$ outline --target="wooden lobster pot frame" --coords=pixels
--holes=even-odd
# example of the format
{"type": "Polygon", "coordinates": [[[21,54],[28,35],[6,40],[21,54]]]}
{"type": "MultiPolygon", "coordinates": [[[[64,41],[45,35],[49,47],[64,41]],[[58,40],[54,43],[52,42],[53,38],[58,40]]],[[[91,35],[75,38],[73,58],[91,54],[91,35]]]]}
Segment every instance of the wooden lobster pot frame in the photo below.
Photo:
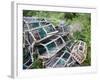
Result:
{"type": "Polygon", "coordinates": [[[48,38],[53,35],[57,33],[58,32],[55,28],[53,24],[45,19],[39,20],[39,18],[31,17],[26,17],[22,18],[26,20],[24,20],[25,25],[24,28],[28,27],[27,28],[26,30],[24,29],[24,32],[27,32],[28,31],[31,35],[36,43],[40,42],[41,41],[46,39],[47,38],[48,38]]]}
{"type": "Polygon", "coordinates": [[[77,42],[74,46],[71,52],[71,54],[80,65],[86,58],[87,54],[87,46],[85,42],[81,41],[77,41],[77,42]]]}
{"type": "Polygon", "coordinates": [[[62,48],[66,46],[66,44],[64,40],[63,40],[61,36],[57,35],[55,36],[53,36],[49,38],[49,39],[42,42],[37,46],[38,48],[39,58],[43,58],[41,59],[46,58],[50,58],[56,54],[58,53],[56,52],[59,52],[62,48]]]}
{"type": "Polygon", "coordinates": [[[61,51],[56,54],[56,55],[52,60],[51,58],[51,62],[50,60],[47,64],[46,62],[47,68],[51,68],[52,67],[54,68],[59,67],[57,68],[61,67],[65,67],[66,65],[66,67],[74,65],[76,62],[71,55],[72,54],[68,51],[66,47],[64,47],[61,51]]]}

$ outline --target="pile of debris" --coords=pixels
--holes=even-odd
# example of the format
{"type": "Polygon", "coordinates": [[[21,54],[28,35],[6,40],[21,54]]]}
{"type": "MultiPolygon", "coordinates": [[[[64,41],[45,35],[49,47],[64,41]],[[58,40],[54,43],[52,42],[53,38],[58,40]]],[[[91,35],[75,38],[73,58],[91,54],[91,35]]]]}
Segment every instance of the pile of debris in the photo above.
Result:
{"type": "Polygon", "coordinates": [[[69,38],[70,32],[70,28],[69,26],[64,24],[64,23],[59,24],[57,27],[57,28],[48,20],[43,18],[31,17],[23,17],[23,69],[27,69],[31,68],[32,64],[33,64],[35,59],[34,58],[34,54],[37,54],[37,58],[43,60],[42,63],[44,67],[45,65],[45,68],[62,67],[75,66],[77,63],[78,65],[80,64],[85,60],[87,52],[85,51],[87,51],[87,47],[85,42],[78,40],[74,40],[74,41],[69,38]],[[67,40],[64,40],[65,36],[67,40]]]}

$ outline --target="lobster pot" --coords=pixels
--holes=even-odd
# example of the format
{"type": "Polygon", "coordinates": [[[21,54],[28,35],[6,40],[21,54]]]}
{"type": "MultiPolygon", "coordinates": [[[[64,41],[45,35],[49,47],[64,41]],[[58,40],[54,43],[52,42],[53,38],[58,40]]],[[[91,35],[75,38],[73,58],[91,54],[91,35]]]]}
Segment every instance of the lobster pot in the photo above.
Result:
{"type": "Polygon", "coordinates": [[[39,28],[35,30],[33,30],[31,31],[35,39],[35,40],[39,40],[47,36],[47,35],[43,28],[39,28]]]}
{"type": "Polygon", "coordinates": [[[50,58],[56,54],[58,52],[64,47],[65,47],[66,43],[65,42],[62,38],[61,36],[54,36],[50,37],[50,38],[43,41],[38,45],[37,46],[38,51],[40,59],[41,58],[50,58]]]}
{"type": "Polygon", "coordinates": [[[78,42],[77,40],[77,42],[72,49],[71,54],[78,63],[81,64],[83,61],[84,63],[85,58],[86,60],[87,51],[87,47],[85,42],[79,40],[78,42]]]}
{"type": "Polygon", "coordinates": [[[39,42],[51,36],[52,36],[58,32],[55,28],[53,24],[47,20],[43,19],[39,19],[34,17],[24,17],[23,20],[24,26],[23,30],[24,28],[24,32],[28,32],[27,31],[31,34],[35,41],[35,42],[39,42]]]}
{"type": "Polygon", "coordinates": [[[75,61],[71,56],[69,51],[68,53],[68,50],[64,47],[61,51],[57,53],[55,57],[51,59],[47,64],[46,62],[46,66],[49,68],[50,67],[55,67],[53,68],[58,67],[63,67],[72,65],[76,62],[75,61]]]}

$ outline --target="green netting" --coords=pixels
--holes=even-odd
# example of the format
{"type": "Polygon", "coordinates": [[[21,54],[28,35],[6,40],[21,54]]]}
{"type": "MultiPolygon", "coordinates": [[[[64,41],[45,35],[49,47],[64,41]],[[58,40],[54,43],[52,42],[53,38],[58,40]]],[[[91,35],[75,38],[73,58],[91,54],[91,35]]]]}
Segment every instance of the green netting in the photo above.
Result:
{"type": "Polygon", "coordinates": [[[50,50],[50,51],[54,49],[56,46],[54,42],[51,43],[47,45],[48,50],[50,50]]]}
{"type": "Polygon", "coordinates": [[[42,46],[38,46],[38,48],[40,55],[41,55],[46,52],[46,49],[42,46]]]}
{"type": "Polygon", "coordinates": [[[50,25],[46,27],[45,28],[47,32],[48,33],[56,31],[55,30],[52,25],[50,25]]]}
{"type": "Polygon", "coordinates": [[[33,28],[39,27],[39,22],[34,22],[36,23],[30,23],[29,25],[31,30],[33,28]]]}
{"type": "Polygon", "coordinates": [[[57,64],[57,65],[61,64],[64,65],[65,64],[65,60],[64,62],[61,58],[58,63],[57,64]]]}
{"type": "Polygon", "coordinates": [[[69,58],[70,54],[66,52],[63,57],[65,60],[69,58]]]}
{"type": "Polygon", "coordinates": [[[39,34],[41,37],[42,38],[46,37],[46,32],[42,29],[44,28],[39,28],[38,30],[39,34]]]}

